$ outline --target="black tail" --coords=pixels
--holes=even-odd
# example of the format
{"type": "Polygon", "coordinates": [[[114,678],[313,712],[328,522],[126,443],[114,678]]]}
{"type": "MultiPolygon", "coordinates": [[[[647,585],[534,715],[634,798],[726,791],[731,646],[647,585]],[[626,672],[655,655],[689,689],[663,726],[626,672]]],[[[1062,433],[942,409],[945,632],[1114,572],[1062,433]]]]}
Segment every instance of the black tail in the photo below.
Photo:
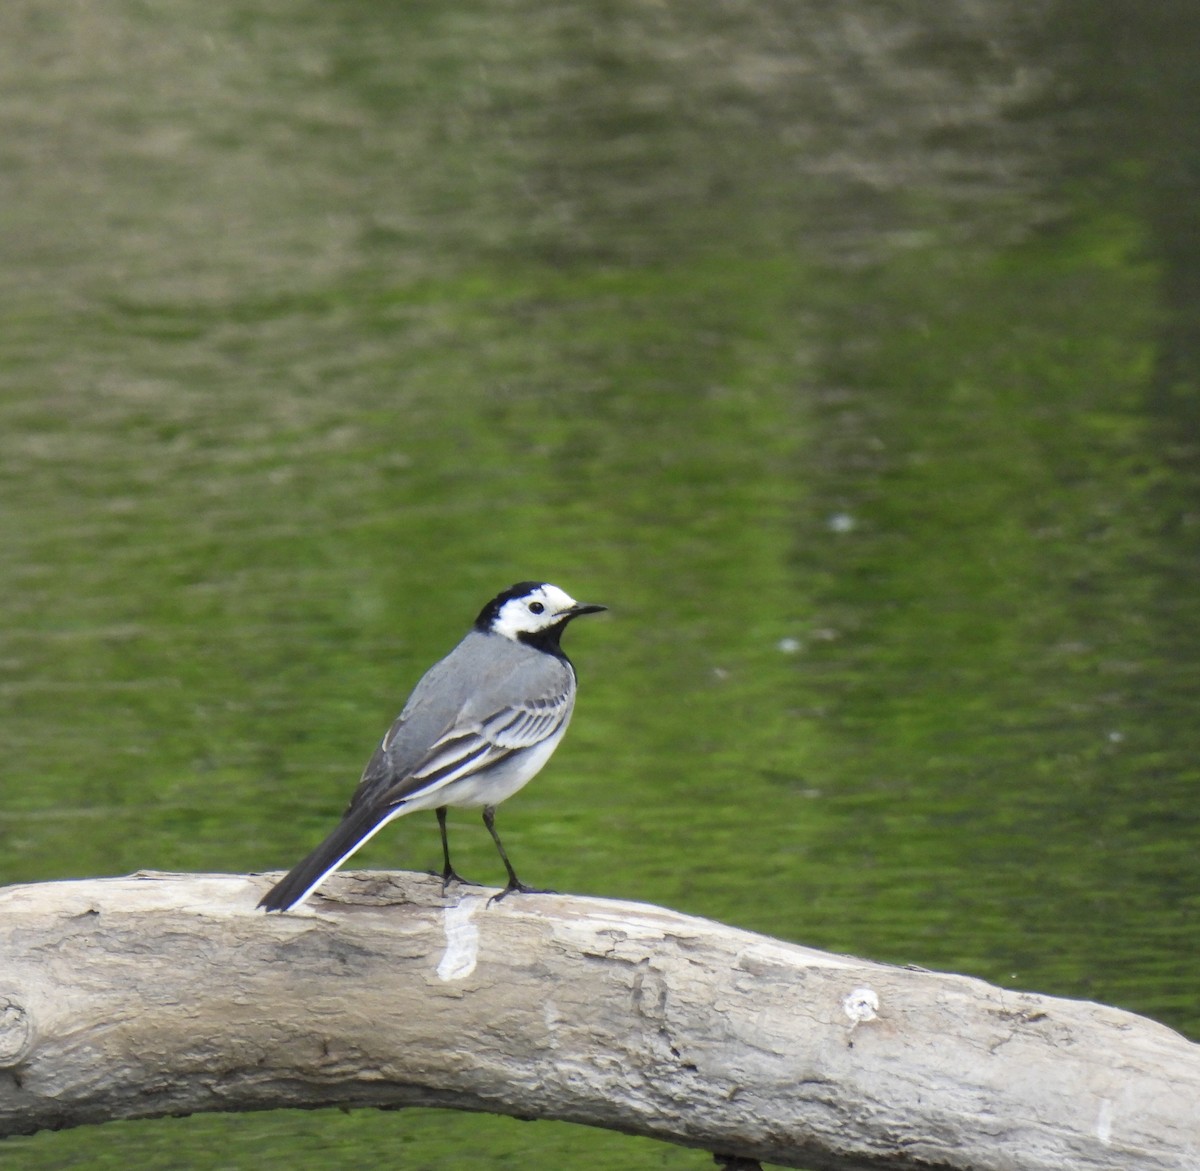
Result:
{"type": "Polygon", "coordinates": [[[362,806],[350,809],[329,836],[300,862],[263,897],[258,906],[270,911],[284,911],[302,902],[328,874],[340,867],[349,857],[397,813],[394,808],[381,810],[362,806]]]}

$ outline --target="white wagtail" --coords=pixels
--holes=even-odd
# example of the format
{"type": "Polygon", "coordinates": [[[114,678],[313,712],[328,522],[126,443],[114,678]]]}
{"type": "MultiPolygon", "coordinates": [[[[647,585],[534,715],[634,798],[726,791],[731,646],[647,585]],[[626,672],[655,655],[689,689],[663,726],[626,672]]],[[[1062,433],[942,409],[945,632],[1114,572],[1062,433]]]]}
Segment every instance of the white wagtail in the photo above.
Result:
{"type": "Polygon", "coordinates": [[[460,879],[451,866],[446,827],[447,807],[483,807],[483,820],[496,845],[509,877],[499,899],[514,891],[530,891],[518,879],[494,826],[495,806],[521,789],[547,762],[567,729],[575,702],[576,674],[559,641],[566,626],[576,616],[605,610],[604,606],[580,603],[549,583],[521,582],[498,594],[480,613],[473,628],[449,654],[426,672],[369,762],[343,818],[330,835],[268,892],[259,905],[269,911],[293,908],[385,825],[402,814],[434,808],[439,822],[444,857],[443,886],[460,879]]]}

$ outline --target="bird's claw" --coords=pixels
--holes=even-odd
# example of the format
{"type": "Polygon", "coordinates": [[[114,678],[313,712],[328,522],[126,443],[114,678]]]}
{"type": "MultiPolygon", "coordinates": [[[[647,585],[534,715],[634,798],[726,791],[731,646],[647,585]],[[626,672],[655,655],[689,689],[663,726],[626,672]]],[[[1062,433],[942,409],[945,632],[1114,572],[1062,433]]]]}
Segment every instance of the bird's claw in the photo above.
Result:
{"type": "Polygon", "coordinates": [[[451,883],[468,886],[478,886],[482,884],[464,878],[451,868],[443,871],[440,876],[442,880],[442,892],[444,894],[451,883]]]}
{"type": "Polygon", "coordinates": [[[504,889],[489,898],[487,906],[506,898],[509,894],[516,893],[527,894],[552,894],[557,892],[542,888],[534,888],[519,882],[510,882],[504,889]]]}

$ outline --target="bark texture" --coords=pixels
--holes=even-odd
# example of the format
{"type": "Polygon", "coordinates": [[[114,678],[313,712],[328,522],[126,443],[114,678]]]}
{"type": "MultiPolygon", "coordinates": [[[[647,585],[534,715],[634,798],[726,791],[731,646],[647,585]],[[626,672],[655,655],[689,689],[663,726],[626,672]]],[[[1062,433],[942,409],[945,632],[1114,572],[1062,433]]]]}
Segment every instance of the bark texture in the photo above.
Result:
{"type": "Polygon", "coordinates": [[[411,874],[339,874],[300,912],[268,916],[255,908],[271,877],[145,873],[125,878],[19,886],[0,890],[0,1136],[123,1118],[284,1107],[430,1105],[578,1122],[813,1171],[968,1169],[972,1171],[1193,1171],[1200,1166],[1200,1046],[1153,1022],[1106,1006],[1001,990],[972,978],[904,969],[823,953],[647,905],[556,895],[518,895],[487,907],[488,889],[456,887],[443,896],[439,880],[411,874]]]}

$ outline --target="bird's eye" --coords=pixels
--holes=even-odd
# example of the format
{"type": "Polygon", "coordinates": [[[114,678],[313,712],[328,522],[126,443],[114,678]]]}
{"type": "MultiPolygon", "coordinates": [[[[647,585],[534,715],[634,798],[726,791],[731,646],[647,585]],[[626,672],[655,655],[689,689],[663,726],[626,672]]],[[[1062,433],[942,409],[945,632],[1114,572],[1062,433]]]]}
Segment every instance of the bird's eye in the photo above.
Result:
{"type": "Polygon", "coordinates": [[[529,604],[529,609],[531,613],[539,615],[543,613],[545,608],[543,603],[536,601],[529,604]]]}

